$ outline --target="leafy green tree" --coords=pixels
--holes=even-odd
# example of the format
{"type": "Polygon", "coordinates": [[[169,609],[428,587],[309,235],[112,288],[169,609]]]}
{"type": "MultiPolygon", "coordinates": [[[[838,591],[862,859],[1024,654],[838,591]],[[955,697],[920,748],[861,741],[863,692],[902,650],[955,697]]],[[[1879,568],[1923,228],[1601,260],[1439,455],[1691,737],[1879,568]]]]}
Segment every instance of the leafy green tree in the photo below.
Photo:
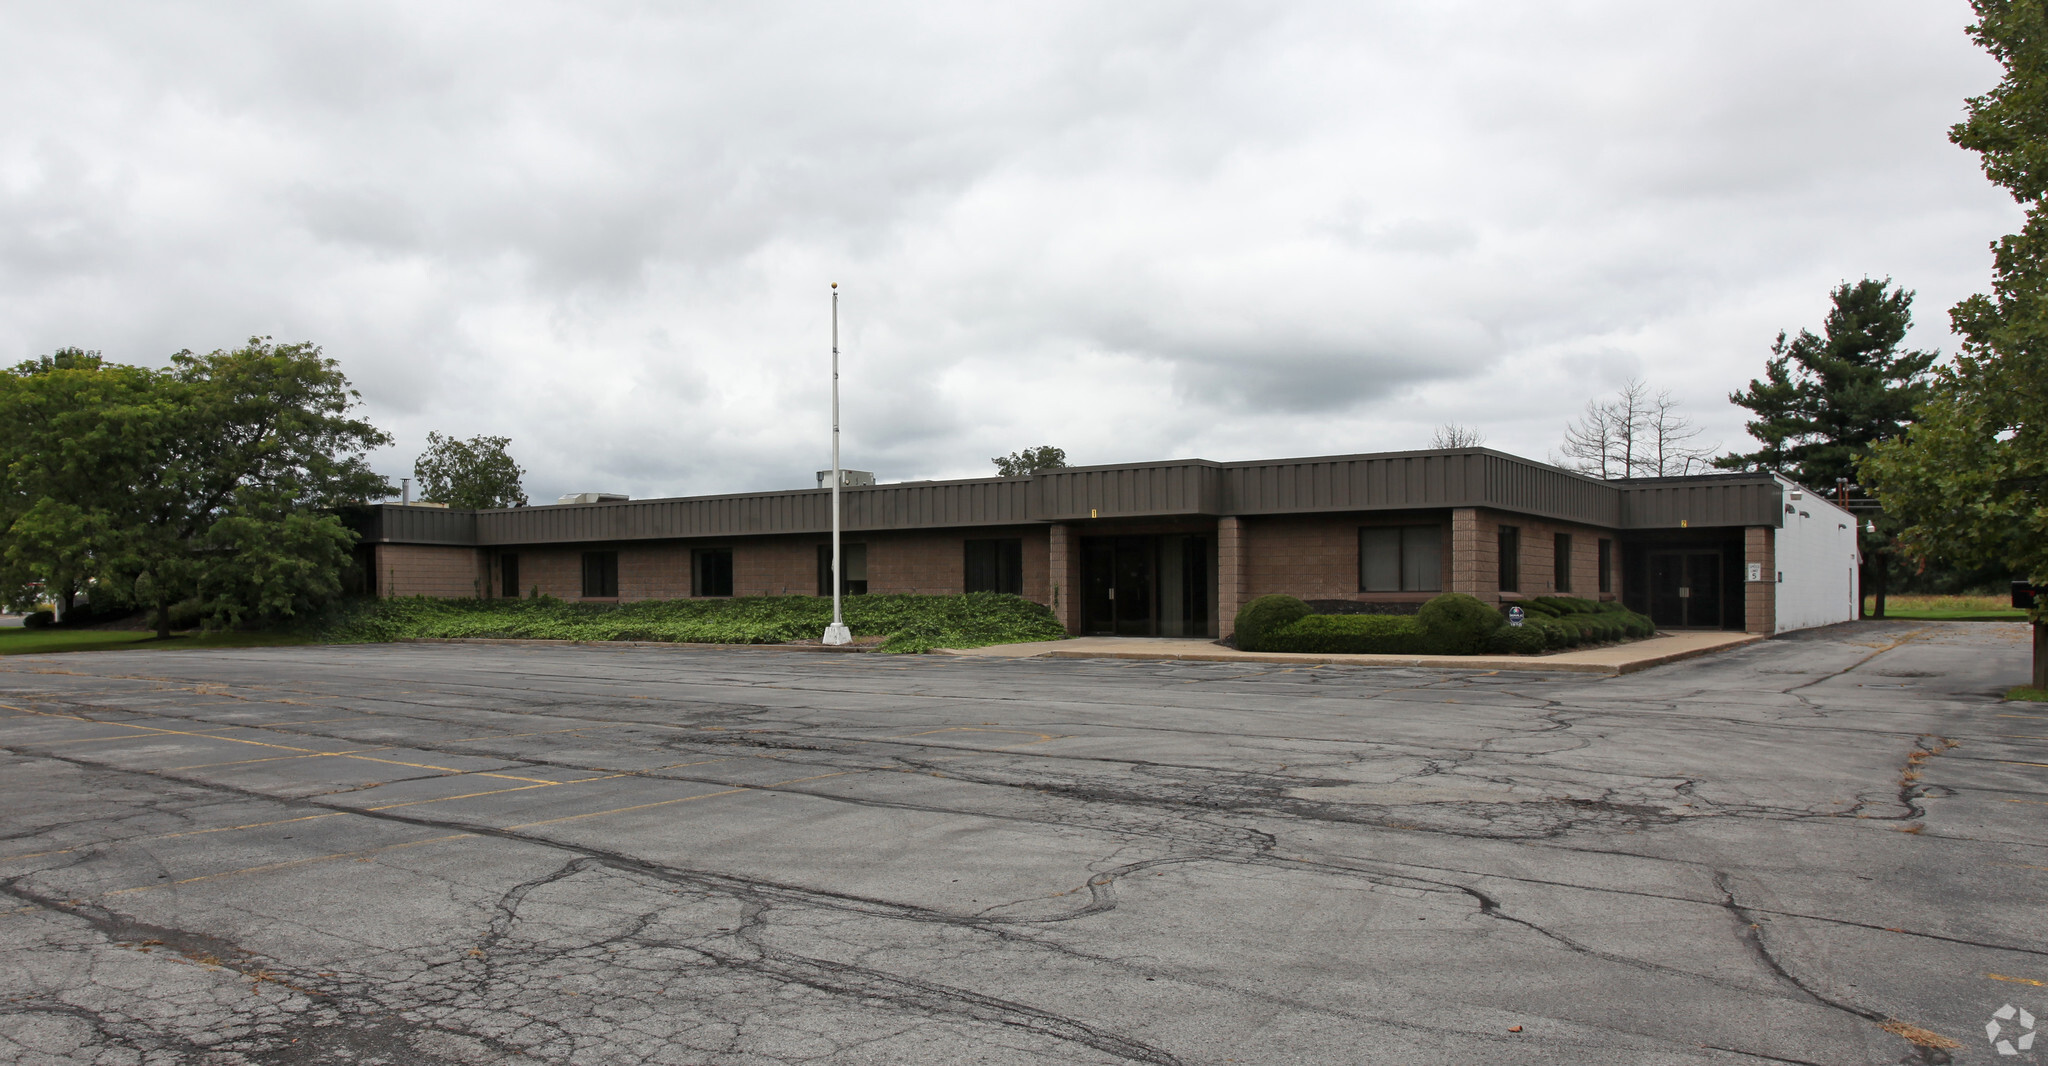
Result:
{"type": "Polygon", "coordinates": [[[422,498],[462,508],[485,509],[524,506],[528,501],[522,489],[523,469],[508,455],[509,437],[480,435],[464,441],[429,431],[427,451],[417,459],[413,472],[421,487],[422,498]]]}
{"type": "Polygon", "coordinates": [[[70,349],[41,363],[23,365],[0,381],[0,455],[7,462],[5,580],[39,574],[88,578],[100,589],[154,610],[159,635],[168,636],[171,605],[194,600],[211,625],[288,617],[336,594],[355,536],[332,511],[342,505],[388,494],[391,485],[369,469],[364,451],[389,442],[387,435],[349,413],[360,401],[335,363],[310,344],[283,344],[256,337],[242,348],[201,355],[180,351],[163,371],[119,365],[70,349]]]}
{"type": "Polygon", "coordinates": [[[68,347],[0,373],[0,551],[0,589],[11,606],[21,607],[48,594],[68,615],[78,593],[99,579],[118,540],[117,530],[135,500],[130,487],[149,474],[154,454],[153,441],[167,414],[155,389],[156,374],[143,368],[107,363],[99,353],[68,347]]]}
{"type": "Polygon", "coordinates": [[[1007,456],[996,457],[991,460],[997,468],[1000,477],[1024,476],[1045,470],[1067,467],[1066,454],[1063,449],[1050,445],[1042,445],[1011,453],[1007,456]]]}
{"type": "MultiPolygon", "coordinates": [[[[1822,493],[1835,493],[1842,484],[1857,496],[1856,465],[1876,442],[1901,438],[1916,406],[1929,398],[1929,372],[1939,353],[1902,348],[1911,323],[1914,293],[1885,280],[1865,279],[1833,288],[1822,336],[1803,328],[1790,338],[1781,330],[1772,346],[1763,377],[1729,398],[1755,415],[1746,427],[1761,447],[1753,452],[1720,457],[1715,464],[1724,468],[1773,470],[1822,493]]],[[[1880,528],[1863,539],[1863,584],[1874,593],[1876,616],[1883,617],[1891,577],[1904,572],[1904,563],[1893,543],[1900,523],[1883,512],[1864,512],[1880,528]]]]}
{"type": "MultiPolygon", "coordinates": [[[[2039,1],[1972,0],[1978,20],[1968,31],[2005,69],[1994,90],[1968,100],[1966,118],[1949,132],[1952,142],[1979,153],[1988,178],[2007,189],[2026,212],[2023,227],[1995,243],[1993,291],[1968,297],[1950,311],[1952,330],[1964,339],[1954,365],[1936,370],[1932,394],[1904,439],[1879,443],[1858,469],[1888,510],[1905,521],[1900,540],[1910,550],[1969,563],[2005,562],[2036,585],[2048,585],[2048,205],[2048,12],[2039,1]]],[[[2034,609],[2033,685],[2048,689],[2048,606],[2034,609]]]]}

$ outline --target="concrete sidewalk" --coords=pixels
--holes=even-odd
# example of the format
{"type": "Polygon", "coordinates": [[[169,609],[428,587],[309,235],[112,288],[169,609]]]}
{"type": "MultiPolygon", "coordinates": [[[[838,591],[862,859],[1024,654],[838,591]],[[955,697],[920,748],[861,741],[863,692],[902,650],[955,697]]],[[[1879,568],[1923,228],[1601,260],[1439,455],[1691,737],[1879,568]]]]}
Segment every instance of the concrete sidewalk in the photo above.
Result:
{"type": "Polygon", "coordinates": [[[1366,655],[1245,652],[1201,638],[1091,637],[1054,641],[1001,645],[976,649],[934,649],[943,654],[1005,658],[1054,658],[1168,660],[1452,668],[1463,670],[1514,670],[1619,675],[1759,641],[1761,635],[1720,631],[1666,633],[1629,643],[1536,656],[1366,655]]]}

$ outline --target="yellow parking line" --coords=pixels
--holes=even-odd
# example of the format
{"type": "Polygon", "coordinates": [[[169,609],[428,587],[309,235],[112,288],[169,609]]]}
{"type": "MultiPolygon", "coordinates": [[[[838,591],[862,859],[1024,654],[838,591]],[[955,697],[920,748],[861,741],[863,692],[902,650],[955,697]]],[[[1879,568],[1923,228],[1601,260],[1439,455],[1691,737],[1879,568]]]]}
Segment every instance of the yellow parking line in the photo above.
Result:
{"type": "Polygon", "coordinates": [[[2048,987],[2048,982],[2026,978],[1990,973],[1985,973],[1985,977],[1999,981],[2024,984],[2039,987],[2048,987]]]}
{"type": "Polygon", "coordinates": [[[421,845],[471,837],[476,834],[459,833],[444,836],[374,848],[260,865],[155,884],[114,890],[105,895],[127,894],[248,874],[267,872],[298,866],[347,858],[357,858],[421,845]]]}
{"type": "Polygon", "coordinates": [[[425,799],[364,808],[368,811],[380,811],[416,805],[438,803],[552,786],[579,784],[628,776],[623,774],[611,774],[594,777],[560,782],[546,782],[500,789],[476,792],[453,796],[425,799]]]}
{"type": "Polygon", "coordinates": [[[793,784],[856,773],[861,771],[841,771],[832,773],[782,781],[764,786],[742,786],[715,792],[607,810],[574,815],[503,827],[508,831],[555,824],[581,819],[642,810],[751,791],[778,788],[793,784]]]}
{"type": "MultiPolygon", "coordinates": [[[[280,756],[271,756],[253,759],[190,765],[166,768],[162,768],[159,772],[175,772],[205,768],[245,765],[267,762],[352,755],[351,752],[299,754],[280,756]]],[[[358,751],[371,751],[384,749],[358,749],[358,751]]]]}
{"type": "Polygon", "coordinates": [[[222,832],[246,830],[334,817],[344,812],[332,812],[278,820],[199,830],[191,830],[92,843],[70,848],[0,857],[0,862],[23,860],[70,853],[77,851],[146,841],[171,839],[222,832]]]}

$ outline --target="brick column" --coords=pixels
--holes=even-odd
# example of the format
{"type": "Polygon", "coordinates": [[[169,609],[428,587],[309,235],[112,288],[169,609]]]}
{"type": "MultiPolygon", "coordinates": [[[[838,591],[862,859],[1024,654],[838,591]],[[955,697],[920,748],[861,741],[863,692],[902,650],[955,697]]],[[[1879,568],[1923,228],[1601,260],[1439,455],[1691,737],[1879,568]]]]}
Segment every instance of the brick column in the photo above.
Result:
{"type": "Polygon", "coordinates": [[[1498,548],[1492,525],[1481,520],[1476,508],[1457,508],[1452,513],[1449,570],[1447,591],[1469,594],[1492,604],[1499,601],[1497,554],[1498,548]]]}
{"type": "Polygon", "coordinates": [[[1217,535],[1218,633],[1228,639],[1234,632],[1235,615],[1246,600],[1246,564],[1242,520],[1235,515],[1218,519],[1217,535]]]}
{"type": "Polygon", "coordinates": [[[1750,527],[1745,530],[1745,572],[1750,564],[1760,566],[1760,581],[1745,581],[1745,632],[1767,635],[1775,633],[1775,595],[1777,584],[1774,554],[1774,530],[1770,527],[1750,527]]]}
{"type": "Polygon", "coordinates": [[[1049,527],[1048,569],[1050,585],[1051,606],[1057,619],[1070,634],[1078,634],[1080,630],[1080,591],[1074,572],[1077,559],[1076,545],[1069,525],[1056,523],[1049,527]]]}

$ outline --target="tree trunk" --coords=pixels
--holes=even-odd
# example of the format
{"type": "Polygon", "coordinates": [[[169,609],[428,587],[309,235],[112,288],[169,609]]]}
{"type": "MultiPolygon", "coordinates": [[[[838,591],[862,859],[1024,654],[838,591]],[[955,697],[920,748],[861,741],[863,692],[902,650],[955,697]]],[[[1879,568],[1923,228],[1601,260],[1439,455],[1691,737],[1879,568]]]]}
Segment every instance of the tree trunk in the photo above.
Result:
{"type": "Polygon", "coordinates": [[[1874,580],[1874,617],[1880,619],[1885,618],[1888,580],[1888,560],[1880,553],[1874,553],[1871,568],[1874,580]]]}
{"type": "Polygon", "coordinates": [[[67,585],[61,594],[59,606],[58,621],[69,621],[72,614],[75,609],[77,590],[75,586],[67,585]]]}
{"type": "Polygon", "coordinates": [[[2032,688],[2048,690],[2048,622],[2035,622],[2032,626],[2033,635],[2032,688]]]}
{"type": "Polygon", "coordinates": [[[156,606],[156,630],[158,639],[168,639],[171,635],[171,626],[169,614],[169,606],[166,602],[159,600],[156,606]]]}

